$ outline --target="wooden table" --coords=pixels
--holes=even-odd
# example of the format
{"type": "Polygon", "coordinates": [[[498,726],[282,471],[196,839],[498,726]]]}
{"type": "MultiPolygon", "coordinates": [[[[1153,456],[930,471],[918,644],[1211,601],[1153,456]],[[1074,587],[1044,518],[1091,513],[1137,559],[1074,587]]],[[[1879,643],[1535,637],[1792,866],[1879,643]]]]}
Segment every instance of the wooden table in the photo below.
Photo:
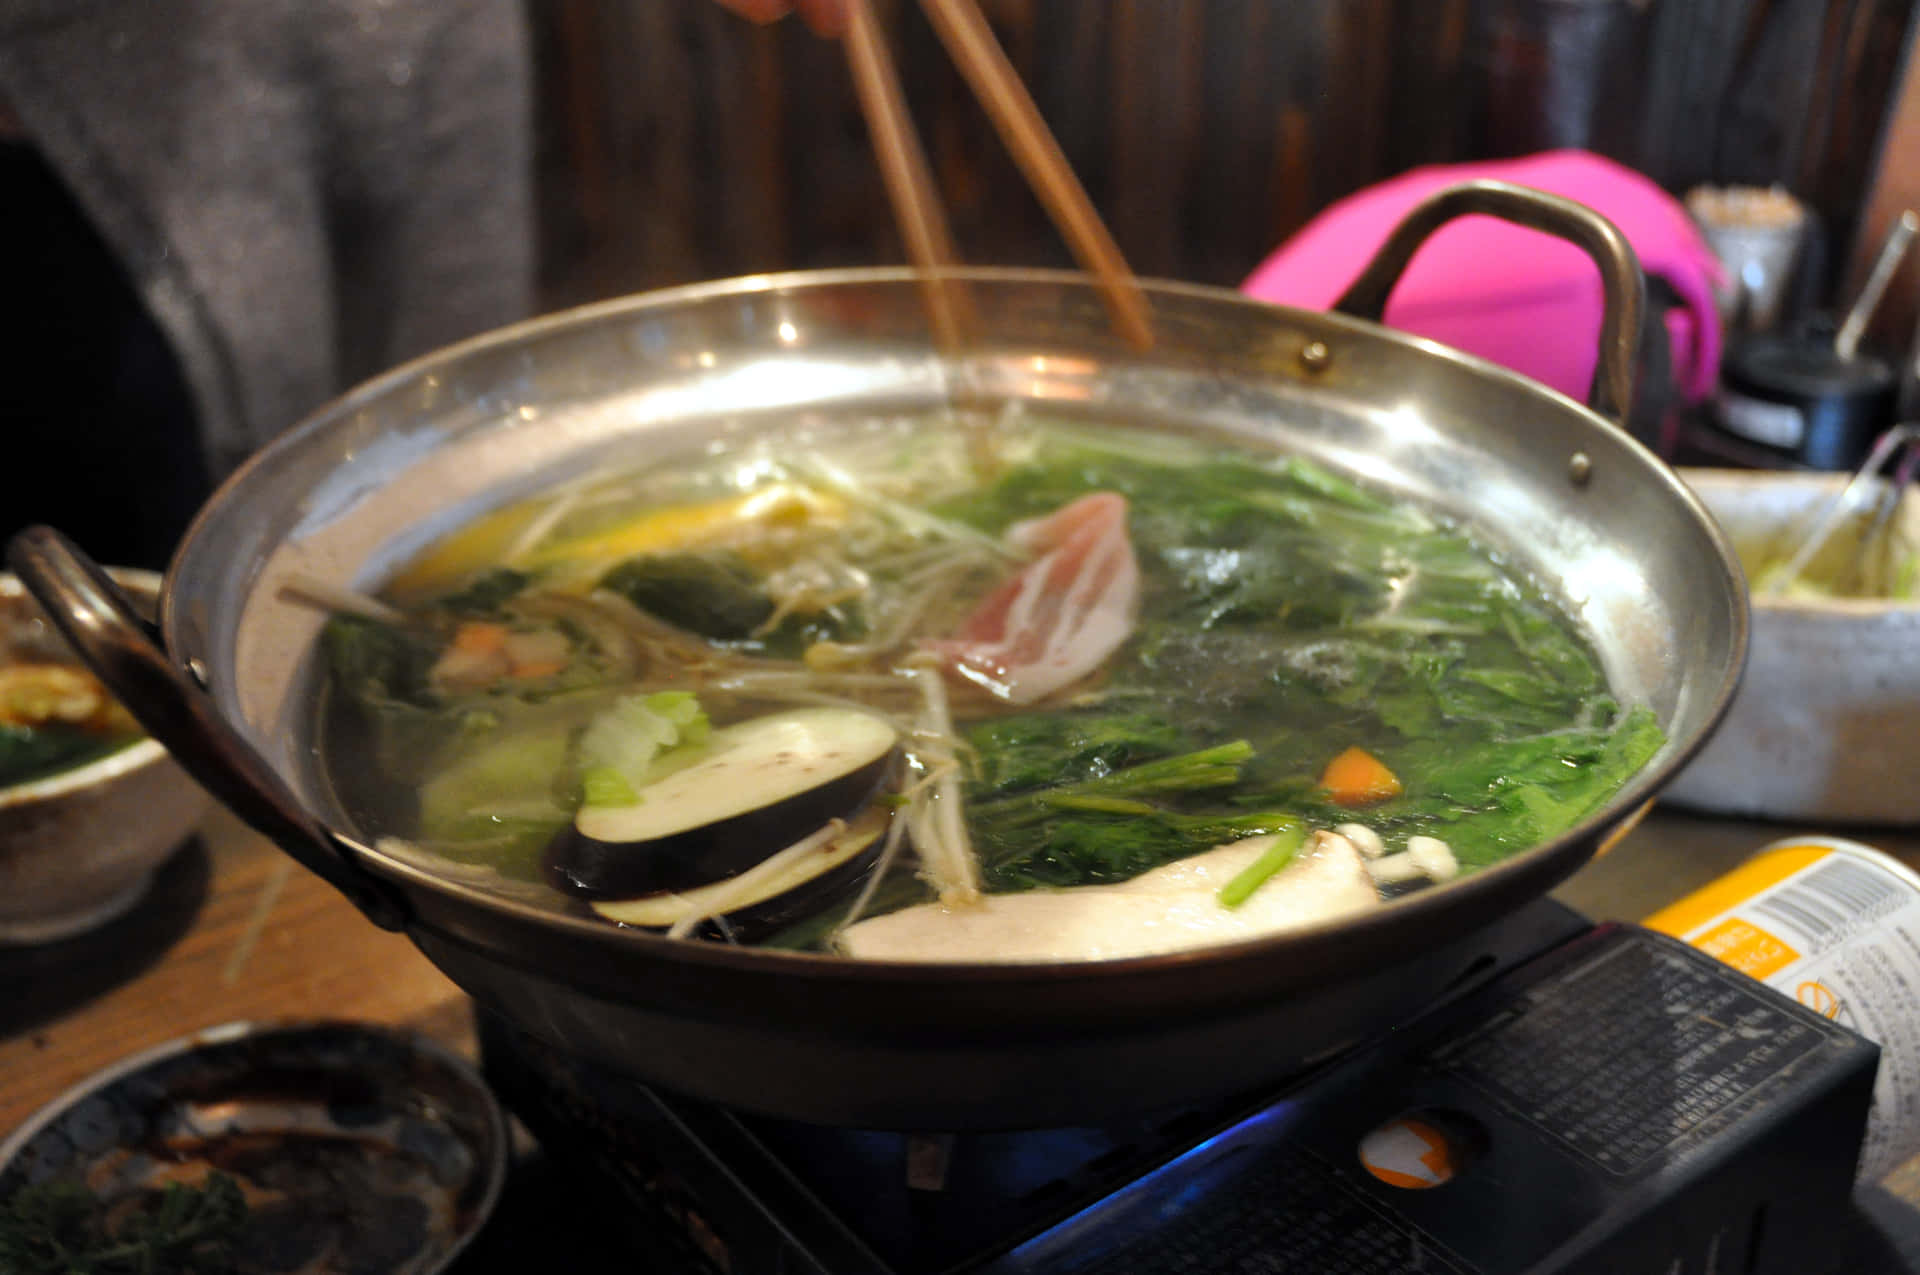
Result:
{"type": "MultiPolygon", "coordinates": [[[[164,869],[148,899],[134,913],[95,935],[39,948],[0,950],[0,1133],[8,1131],[71,1084],[130,1053],[201,1028],[241,1019],[328,1017],[385,1023],[420,1031],[472,1056],[474,1045],[470,1002],[403,937],[376,930],[339,896],[221,811],[209,816],[199,839],[164,869]]],[[[1594,918],[1636,918],[1730,869],[1768,841],[1816,829],[1712,819],[1657,810],[1607,855],[1587,866],[1556,893],[1562,900],[1594,918]]],[[[1920,1273],[1920,1159],[1861,1196],[1876,1233],[1874,1256],[1851,1269],[1920,1273]]],[[[1861,830],[1852,834],[1920,869],[1920,830],[1861,830]]]]}
{"type": "Polygon", "coordinates": [[[10,1131],[42,1104],[81,1078],[129,1053],[200,1029],[236,1020],[333,1017],[410,1027],[471,1053],[472,1023],[468,999],[402,936],[377,930],[339,895],[221,810],[205,819],[201,836],[162,870],[149,897],[131,915],[93,935],[37,948],[0,950],[0,1131],[10,1131]]]}

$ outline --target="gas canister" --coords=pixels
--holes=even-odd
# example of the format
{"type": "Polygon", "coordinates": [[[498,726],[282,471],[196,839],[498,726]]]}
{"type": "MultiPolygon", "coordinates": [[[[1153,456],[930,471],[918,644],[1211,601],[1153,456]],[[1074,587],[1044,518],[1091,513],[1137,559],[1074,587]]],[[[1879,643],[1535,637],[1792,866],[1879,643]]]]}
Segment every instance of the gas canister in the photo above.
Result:
{"type": "Polygon", "coordinates": [[[1920,876],[1892,857],[1860,842],[1810,835],[1769,843],[1739,868],[1646,918],[1647,927],[1672,935],[1791,996],[1804,1005],[1881,1044],[1882,1054],[1859,1172],[1862,1179],[1877,1180],[1920,1151],[1920,876]]]}

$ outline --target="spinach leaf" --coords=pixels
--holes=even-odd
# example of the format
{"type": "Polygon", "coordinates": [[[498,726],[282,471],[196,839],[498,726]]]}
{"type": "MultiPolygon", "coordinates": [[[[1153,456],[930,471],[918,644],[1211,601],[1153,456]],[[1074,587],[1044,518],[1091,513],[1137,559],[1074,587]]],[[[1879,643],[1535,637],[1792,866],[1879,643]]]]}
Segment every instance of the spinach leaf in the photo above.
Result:
{"type": "MultiPolygon", "coordinates": [[[[1467,746],[1430,741],[1410,744],[1395,754],[1392,763],[1408,794],[1367,808],[1358,817],[1387,839],[1420,832],[1445,838],[1464,866],[1482,866],[1556,836],[1590,813],[1654,756],[1665,736],[1651,710],[1640,706],[1623,713],[1604,701],[1598,707],[1598,724],[1502,739],[1489,737],[1467,746]]],[[[1356,813],[1295,789],[1245,794],[1248,801],[1282,803],[1324,826],[1354,818],[1356,813]]]]}
{"type": "Polygon", "coordinates": [[[1241,837],[1276,831],[1292,822],[1292,815],[1279,811],[1185,813],[1178,803],[1186,795],[1232,788],[1254,751],[1244,740],[1142,763],[1083,780],[976,804],[972,809],[974,839],[990,889],[1009,890],[1123,880],[1164,863],[1241,837]]]}
{"type": "Polygon", "coordinates": [[[1179,546],[1161,550],[1158,556],[1167,582],[1175,592],[1171,613],[1205,630],[1229,623],[1276,622],[1293,627],[1331,627],[1378,607],[1384,600],[1389,584],[1370,564],[1334,558],[1318,551],[1309,537],[1289,533],[1273,535],[1232,548],[1179,546]]]}
{"type": "Polygon", "coordinates": [[[429,674],[439,654],[439,640],[424,630],[397,626],[358,616],[336,615],[329,619],[321,634],[321,650],[330,672],[329,694],[337,700],[331,709],[343,734],[353,740],[352,752],[368,757],[377,773],[397,784],[415,785],[429,773],[432,761],[463,728],[463,714],[444,705],[431,688],[429,674]]]}
{"type": "Polygon", "coordinates": [[[797,659],[816,641],[855,641],[865,634],[864,620],[850,604],[821,611],[790,613],[767,630],[778,609],[758,572],[737,554],[726,551],[647,554],[619,564],[602,577],[600,585],[625,598],[636,607],[689,632],[750,653],[797,659]]]}
{"type": "Polygon", "coordinates": [[[439,598],[436,604],[439,608],[464,617],[485,617],[497,614],[506,602],[524,590],[533,578],[528,573],[505,567],[492,567],[471,578],[459,591],[439,598]]]}
{"type": "Polygon", "coordinates": [[[429,686],[429,673],[439,655],[440,640],[424,631],[390,624],[357,615],[336,614],[328,620],[321,634],[322,649],[336,687],[359,702],[373,704],[388,702],[430,708],[439,703],[429,686]]]}
{"type": "Polygon", "coordinates": [[[1191,746],[1185,732],[1157,715],[1137,711],[1116,713],[1023,714],[994,718],[974,728],[968,735],[975,762],[974,798],[988,798],[1039,787],[1090,780],[1147,760],[1171,755],[1191,746]]]}
{"type": "Polygon", "coordinates": [[[1306,491],[1350,508],[1403,520],[1408,516],[1388,502],[1321,466],[1299,457],[1291,457],[1279,462],[1278,474],[1292,484],[1306,491]]]}
{"type": "Polygon", "coordinates": [[[636,607],[689,632],[713,639],[745,639],[774,615],[775,604],[762,589],[757,572],[735,553],[716,552],[653,554],[632,558],[607,571],[599,585],[625,598],[636,607]]]}
{"type": "Polygon", "coordinates": [[[1518,649],[1541,675],[1551,679],[1575,696],[1599,691],[1603,684],[1602,675],[1592,659],[1564,628],[1542,613],[1509,600],[1499,611],[1500,621],[1518,649]]]}
{"type": "Polygon", "coordinates": [[[984,876],[989,889],[1003,891],[1123,881],[1170,862],[1243,838],[1285,831],[1300,826],[1298,817],[1282,810],[1228,814],[1185,814],[1172,810],[1148,807],[1124,812],[1063,811],[1017,830],[989,823],[975,839],[985,865],[984,876]]]}
{"type": "Polygon", "coordinates": [[[771,630],[745,642],[732,644],[746,653],[797,660],[816,642],[856,642],[868,635],[868,629],[863,614],[858,607],[848,603],[820,612],[790,614],[771,630]]]}

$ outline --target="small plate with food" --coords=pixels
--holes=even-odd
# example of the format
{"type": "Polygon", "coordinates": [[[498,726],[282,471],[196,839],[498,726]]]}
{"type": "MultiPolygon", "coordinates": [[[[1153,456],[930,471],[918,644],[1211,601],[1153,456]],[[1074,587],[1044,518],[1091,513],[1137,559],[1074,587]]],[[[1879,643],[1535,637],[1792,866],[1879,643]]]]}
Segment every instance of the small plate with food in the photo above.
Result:
{"type": "Polygon", "coordinates": [[[508,1135],[501,1108],[471,1065],[432,1042],[405,1034],[351,1023],[233,1024],[170,1042],[122,1061],[61,1095],[0,1144],[0,1268],[10,1272],[128,1271],[420,1275],[444,1269],[479,1229],[498,1199],[507,1166],[508,1135]]]}
{"type": "MultiPolygon", "coordinates": [[[[84,932],[121,916],[141,899],[156,868],[188,838],[209,804],[203,792],[76,658],[16,578],[0,573],[0,944],[45,943],[84,932]]],[[[160,576],[150,572],[121,568],[112,577],[139,604],[150,605],[159,592],[160,576]]]]}

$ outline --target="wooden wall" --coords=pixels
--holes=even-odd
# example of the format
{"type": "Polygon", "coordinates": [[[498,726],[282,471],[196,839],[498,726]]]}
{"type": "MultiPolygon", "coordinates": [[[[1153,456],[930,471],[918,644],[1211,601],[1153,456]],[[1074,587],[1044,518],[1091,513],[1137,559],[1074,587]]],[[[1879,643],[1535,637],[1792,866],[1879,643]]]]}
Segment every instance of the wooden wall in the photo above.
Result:
{"type": "MultiPolygon", "coordinates": [[[[1917,0],[981,0],[1008,50],[1135,268],[1140,273],[1234,284],[1278,242],[1333,199],[1416,165],[1584,145],[1640,169],[1677,193],[1700,181],[1781,182],[1814,205],[1828,228],[1827,258],[1843,263],[1875,168],[1877,140],[1917,0]]],[[[796,21],[758,29],[705,0],[535,0],[530,7],[539,59],[546,303],[555,306],[678,282],[766,270],[903,259],[838,46],[810,36],[796,21]]],[[[911,0],[877,0],[968,261],[1066,265],[1067,256],[911,0]]]]}

